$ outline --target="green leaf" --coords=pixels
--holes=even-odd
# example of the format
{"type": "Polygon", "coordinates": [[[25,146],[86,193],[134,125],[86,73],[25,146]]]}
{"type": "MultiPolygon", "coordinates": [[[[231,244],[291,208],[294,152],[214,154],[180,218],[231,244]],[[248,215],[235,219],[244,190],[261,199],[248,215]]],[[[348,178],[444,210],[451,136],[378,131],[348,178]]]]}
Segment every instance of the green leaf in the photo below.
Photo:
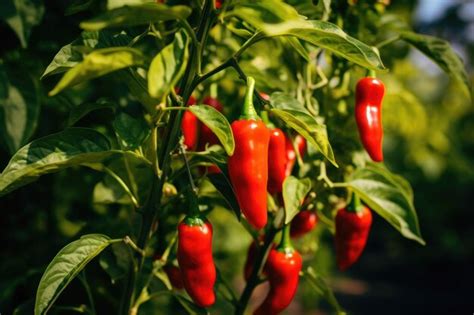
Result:
{"type": "Polygon", "coordinates": [[[90,20],[80,23],[80,27],[86,30],[99,30],[110,27],[126,27],[147,24],[162,21],[174,20],[179,19],[184,20],[190,15],[192,11],[190,7],[182,5],[169,6],[152,2],[134,6],[125,6],[110,10],[99,16],[90,20]]]}
{"type": "Polygon", "coordinates": [[[155,110],[157,103],[158,105],[160,101],[150,96],[148,89],[146,80],[138,74],[136,70],[128,68],[130,69],[121,70],[116,73],[115,77],[122,82],[126,84],[130,92],[144,107],[148,112],[153,114],[157,110],[155,110]]]}
{"type": "Polygon", "coordinates": [[[71,86],[96,78],[117,70],[137,65],[143,64],[144,58],[140,50],[126,47],[114,47],[96,50],[85,57],[83,61],[78,64],[68,71],[49,94],[50,96],[54,96],[64,89],[71,86]]]}
{"type": "Polygon", "coordinates": [[[71,126],[73,125],[85,116],[91,112],[96,110],[105,109],[105,108],[110,109],[114,111],[116,107],[116,104],[106,99],[100,99],[95,102],[86,103],[76,106],[72,108],[69,114],[68,121],[68,125],[71,126]]]}
{"type": "Polygon", "coordinates": [[[151,130],[150,127],[143,117],[144,116],[136,115],[132,116],[131,114],[121,111],[116,116],[113,122],[113,126],[121,144],[121,147],[126,150],[132,150],[137,148],[142,145],[142,144],[150,134],[151,130]]]}
{"type": "Polygon", "coordinates": [[[205,105],[194,105],[186,108],[191,112],[203,123],[212,130],[219,140],[223,146],[229,156],[233,155],[235,147],[234,139],[231,127],[228,121],[224,115],[217,110],[211,106],[205,105]]]}
{"type": "Polygon", "coordinates": [[[152,61],[148,74],[148,91],[151,96],[161,100],[162,100],[163,104],[166,97],[175,86],[183,74],[186,67],[188,56],[188,38],[182,30],[181,32],[176,33],[174,41],[157,54],[152,61]]]}
{"type": "Polygon", "coordinates": [[[328,139],[326,126],[320,124],[310,115],[297,110],[283,109],[277,109],[275,108],[270,111],[284,121],[287,125],[295,130],[322,153],[334,166],[339,167],[335,160],[333,151],[328,139]]]}
{"type": "Polygon", "coordinates": [[[270,101],[271,106],[275,108],[282,109],[296,110],[299,111],[309,114],[303,104],[300,103],[296,98],[289,94],[282,92],[275,92],[271,94],[270,101]]]}
{"type": "Polygon", "coordinates": [[[11,154],[15,152],[29,140],[36,128],[40,112],[40,95],[38,87],[35,80],[25,71],[19,70],[13,71],[10,69],[3,73],[6,77],[4,83],[7,89],[2,93],[4,97],[0,97],[0,136],[11,154]]]}
{"type": "Polygon", "coordinates": [[[423,245],[425,244],[420,232],[417,214],[413,202],[413,193],[409,185],[402,177],[393,174],[385,168],[374,163],[370,163],[364,168],[357,169],[352,175],[347,183],[350,188],[374,211],[375,211],[396,229],[405,237],[413,240],[423,245]]]}
{"type": "Polygon", "coordinates": [[[336,311],[337,315],[343,315],[347,314],[341,307],[338,302],[332,290],[323,278],[319,275],[314,272],[313,268],[309,267],[305,273],[306,278],[308,279],[310,283],[316,290],[336,311]]]}
{"type": "Polygon", "coordinates": [[[1,174],[0,177],[0,196],[4,195],[17,188],[27,184],[35,180],[42,175],[58,171],[68,167],[90,163],[97,163],[109,158],[126,154],[133,155],[131,152],[116,150],[111,150],[110,144],[107,138],[100,133],[92,129],[82,128],[70,128],[61,132],[54,134],[35,140],[17,151],[1,174]]]}
{"type": "Polygon", "coordinates": [[[83,60],[83,55],[90,52],[95,48],[103,48],[119,46],[126,46],[131,41],[131,37],[125,34],[115,34],[109,31],[100,31],[88,32],[84,31],[79,37],[69,44],[62,47],[58,53],[55,56],[43,74],[41,78],[54,74],[65,72],[79,63],[83,60]]]}
{"type": "Polygon", "coordinates": [[[309,178],[299,179],[292,176],[288,176],[283,183],[283,197],[285,208],[285,224],[291,223],[290,222],[298,212],[299,209],[303,202],[305,197],[311,189],[311,181],[309,178]]]}
{"type": "Polygon", "coordinates": [[[35,315],[39,315],[46,314],[61,293],[86,265],[95,257],[109,245],[113,242],[109,237],[99,234],[90,234],[84,236],[77,240],[65,246],[55,257],[48,266],[41,279],[37,290],[35,306],[35,315]]]}
{"type": "Polygon", "coordinates": [[[400,33],[400,38],[413,46],[433,61],[454,80],[459,83],[463,90],[468,95],[470,95],[471,85],[466,70],[466,68],[462,60],[455,52],[447,41],[436,37],[405,31],[400,33]]]}
{"type": "Polygon", "coordinates": [[[293,37],[283,37],[282,40],[283,43],[289,45],[293,49],[303,58],[308,62],[311,62],[308,51],[306,49],[297,38],[293,37]]]}
{"type": "Polygon", "coordinates": [[[328,22],[316,20],[306,20],[291,6],[281,1],[271,0],[259,0],[257,1],[248,1],[244,2],[228,13],[238,17],[262,31],[269,37],[280,36],[293,36],[314,45],[328,50],[339,56],[366,68],[376,70],[384,70],[385,68],[376,49],[365,44],[357,39],[350,36],[337,26],[328,22]]]}
{"type": "Polygon", "coordinates": [[[15,1],[1,0],[2,4],[0,7],[0,17],[5,20],[8,25],[14,30],[23,48],[27,48],[27,43],[31,33],[32,28],[41,22],[44,12],[42,1],[38,0],[13,0],[15,1]]]}

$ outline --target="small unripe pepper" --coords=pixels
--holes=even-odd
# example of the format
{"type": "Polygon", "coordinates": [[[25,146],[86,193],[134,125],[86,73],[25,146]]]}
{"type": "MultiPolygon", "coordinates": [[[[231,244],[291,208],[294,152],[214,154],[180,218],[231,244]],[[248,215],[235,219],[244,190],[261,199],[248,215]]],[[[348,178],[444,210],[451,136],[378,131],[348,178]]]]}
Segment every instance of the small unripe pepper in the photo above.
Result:
{"type": "Polygon", "coordinates": [[[351,202],[347,207],[341,209],[337,212],[335,226],[336,224],[335,242],[337,263],[340,270],[345,270],[357,261],[364,249],[367,241],[372,221],[372,214],[369,208],[361,204],[359,197],[355,194],[353,194],[351,202]]]}
{"type": "Polygon", "coordinates": [[[258,116],[253,105],[253,94],[255,82],[253,78],[248,77],[248,86],[243,111],[239,119],[231,124],[235,142],[235,150],[233,155],[229,157],[228,164],[229,176],[237,198],[240,207],[247,220],[254,228],[259,229],[263,228],[267,222],[267,191],[268,169],[268,150],[270,134],[268,129],[258,116]]]}
{"type": "MultiPolygon", "coordinates": [[[[211,129],[204,124],[199,124],[201,125],[200,130],[199,145],[198,147],[200,151],[205,149],[206,145],[210,145],[219,144],[219,141],[216,135],[212,131],[211,129]]],[[[214,108],[220,112],[224,111],[221,103],[215,98],[211,97],[206,97],[203,101],[203,103],[208,105],[214,108]]],[[[220,169],[214,165],[212,165],[207,168],[207,173],[211,174],[214,173],[220,173],[220,169]]]]}
{"type": "Polygon", "coordinates": [[[383,161],[383,153],[382,148],[383,134],[382,119],[381,115],[382,109],[381,107],[385,89],[383,82],[374,77],[365,77],[358,81],[356,88],[356,93],[355,116],[360,138],[363,145],[369,155],[373,161],[378,162],[383,161]]]}
{"type": "MultiPolygon", "coordinates": [[[[184,143],[188,150],[196,150],[199,138],[199,127],[200,123],[197,117],[189,111],[185,111],[182,118],[181,124],[181,128],[183,135],[184,139],[184,143]]],[[[191,95],[186,105],[191,106],[196,104],[196,99],[191,95]]]]}
{"type": "Polygon", "coordinates": [[[291,226],[290,235],[293,238],[297,238],[302,236],[308,233],[316,227],[317,221],[317,214],[312,211],[306,210],[302,210],[295,216],[291,222],[291,226]]]}
{"type": "Polygon", "coordinates": [[[276,127],[269,121],[268,114],[265,110],[261,114],[263,119],[270,131],[270,137],[268,155],[268,182],[267,187],[268,191],[272,194],[280,193],[282,190],[283,183],[286,177],[286,166],[287,162],[286,143],[286,137],[282,130],[276,127]]]}
{"type": "Polygon", "coordinates": [[[269,280],[270,290],[264,301],[254,313],[254,315],[274,315],[278,314],[288,307],[296,293],[299,281],[299,274],[302,268],[302,257],[297,251],[292,248],[290,241],[289,230],[289,226],[284,227],[282,241],[278,247],[271,249],[265,266],[265,270],[269,280]]]}
{"type": "MultiPolygon", "coordinates": [[[[292,141],[289,137],[286,137],[286,154],[287,158],[286,167],[286,176],[290,176],[291,174],[297,158],[292,141]]],[[[296,135],[295,139],[295,143],[296,147],[297,148],[301,158],[303,158],[306,151],[307,146],[306,139],[300,135],[296,135]]]]}
{"type": "Polygon", "coordinates": [[[183,281],[184,287],[186,291],[196,304],[202,307],[208,307],[214,304],[215,300],[214,286],[216,279],[216,271],[212,254],[212,225],[206,219],[196,215],[197,216],[188,216],[178,225],[178,246],[177,257],[183,281]]]}

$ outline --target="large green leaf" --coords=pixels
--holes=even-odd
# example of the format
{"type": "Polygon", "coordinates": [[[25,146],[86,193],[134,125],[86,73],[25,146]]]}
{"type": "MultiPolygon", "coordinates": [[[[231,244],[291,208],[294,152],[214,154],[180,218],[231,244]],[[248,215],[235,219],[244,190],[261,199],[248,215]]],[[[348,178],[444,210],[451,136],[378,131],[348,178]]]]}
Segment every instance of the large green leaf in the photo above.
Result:
{"type": "Polygon", "coordinates": [[[12,154],[28,141],[32,135],[36,127],[40,111],[40,96],[38,87],[35,81],[29,74],[19,70],[13,71],[10,69],[4,72],[2,70],[3,68],[0,64],[0,77],[5,85],[0,94],[0,136],[2,140],[6,145],[8,151],[12,154]]]}
{"type": "Polygon", "coordinates": [[[288,224],[294,218],[303,202],[305,197],[311,189],[311,181],[309,178],[299,179],[292,176],[288,176],[283,183],[283,197],[285,208],[285,224],[288,224]]]}
{"type": "Polygon", "coordinates": [[[274,108],[270,111],[284,121],[287,125],[295,130],[322,153],[334,166],[338,166],[335,160],[333,151],[328,139],[326,126],[318,123],[313,117],[306,113],[296,110],[274,108]]]}
{"type": "Polygon", "coordinates": [[[376,212],[388,222],[405,237],[416,241],[421,244],[425,244],[420,231],[417,214],[413,202],[413,193],[410,186],[407,181],[400,176],[393,174],[383,167],[374,163],[370,163],[366,167],[356,170],[352,175],[347,183],[354,191],[372,210],[376,212]]]}
{"type": "Polygon", "coordinates": [[[117,70],[137,65],[141,65],[144,61],[144,57],[139,49],[125,47],[113,47],[96,50],[86,56],[83,61],[78,64],[68,71],[49,94],[51,96],[58,94],[61,91],[66,88],[104,75],[117,70]]]}
{"type": "Polygon", "coordinates": [[[115,118],[113,122],[113,126],[115,130],[116,134],[119,139],[122,148],[128,150],[135,149],[142,145],[145,140],[150,134],[151,130],[150,127],[143,117],[142,115],[134,115],[133,114],[122,111],[117,113],[115,118]]]}
{"type": "Polygon", "coordinates": [[[195,105],[189,107],[188,110],[192,112],[199,120],[212,130],[219,140],[223,146],[229,156],[230,156],[234,153],[235,145],[234,139],[231,127],[225,116],[221,113],[211,106],[205,105],[195,105]]]}
{"type": "Polygon", "coordinates": [[[252,25],[258,30],[262,31],[268,36],[293,36],[319,47],[324,48],[343,58],[344,58],[368,69],[381,70],[385,69],[377,50],[350,36],[334,24],[328,22],[316,20],[305,20],[293,7],[278,0],[260,0],[256,1],[246,1],[239,5],[232,11],[228,13],[237,16],[252,25]]]}
{"type": "Polygon", "coordinates": [[[151,96],[161,100],[162,100],[163,104],[166,97],[175,86],[183,74],[186,67],[188,56],[188,39],[184,31],[176,33],[174,41],[158,53],[154,58],[150,66],[148,73],[148,91],[151,96]]]}
{"type": "Polygon", "coordinates": [[[401,39],[412,45],[432,60],[444,71],[460,84],[466,94],[470,95],[471,84],[467,75],[466,68],[461,59],[455,52],[447,41],[436,37],[405,31],[400,34],[401,39]]]}
{"type": "Polygon", "coordinates": [[[110,10],[99,16],[90,20],[81,23],[80,27],[86,30],[100,30],[109,27],[126,27],[140,25],[162,21],[181,19],[186,19],[192,12],[190,7],[182,5],[169,6],[152,2],[134,6],[125,6],[110,10]]]}
{"type": "Polygon", "coordinates": [[[109,245],[120,240],[112,240],[107,236],[99,234],[88,234],[64,247],[55,257],[48,266],[41,279],[37,290],[34,315],[39,315],[46,314],[61,293],[86,265],[109,245]]]}
{"type": "Polygon", "coordinates": [[[68,167],[90,163],[98,163],[115,155],[121,155],[125,154],[134,155],[130,152],[117,150],[111,150],[110,144],[107,138],[100,133],[92,129],[82,128],[70,128],[61,132],[54,134],[35,140],[17,151],[1,174],[0,177],[0,196],[29,183],[35,180],[40,176],[44,174],[55,172],[68,167]]]}
{"type": "Polygon", "coordinates": [[[86,103],[73,107],[69,113],[68,121],[68,125],[71,126],[73,125],[82,118],[91,112],[96,110],[105,109],[110,109],[112,113],[118,105],[111,101],[104,98],[105,99],[100,99],[94,102],[90,102],[86,103]]]}
{"type": "Polygon", "coordinates": [[[95,49],[119,46],[125,46],[133,39],[124,33],[116,34],[109,32],[111,31],[103,30],[105,31],[82,32],[80,36],[68,45],[63,46],[53,59],[41,77],[43,78],[49,75],[65,72],[76,65],[83,60],[83,55],[95,49]]]}

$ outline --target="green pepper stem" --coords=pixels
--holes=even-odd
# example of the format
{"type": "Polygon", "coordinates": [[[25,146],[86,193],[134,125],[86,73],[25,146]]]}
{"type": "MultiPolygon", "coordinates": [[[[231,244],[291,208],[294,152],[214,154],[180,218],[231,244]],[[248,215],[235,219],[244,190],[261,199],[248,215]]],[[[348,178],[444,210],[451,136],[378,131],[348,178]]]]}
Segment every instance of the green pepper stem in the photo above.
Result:
{"type": "Polygon", "coordinates": [[[282,234],[282,238],[280,243],[278,246],[278,250],[283,250],[285,251],[293,249],[291,242],[290,233],[290,226],[291,225],[287,224],[283,227],[282,234]]]}
{"type": "Polygon", "coordinates": [[[254,107],[253,102],[253,97],[255,85],[255,80],[251,76],[247,77],[247,89],[243,108],[242,113],[239,119],[255,120],[259,120],[260,119],[254,107]]]}
{"type": "Polygon", "coordinates": [[[261,117],[263,122],[264,122],[267,127],[271,129],[275,128],[275,125],[270,121],[269,116],[267,111],[261,111],[260,114],[261,117]]]}
{"type": "Polygon", "coordinates": [[[368,77],[375,78],[376,78],[376,74],[375,70],[369,70],[368,77]]]}
{"type": "Polygon", "coordinates": [[[361,201],[359,197],[356,193],[352,193],[351,201],[350,202],[347,208],[348,211],[357,213],[361,211],[362,207],[362,205],[361,201]]]}

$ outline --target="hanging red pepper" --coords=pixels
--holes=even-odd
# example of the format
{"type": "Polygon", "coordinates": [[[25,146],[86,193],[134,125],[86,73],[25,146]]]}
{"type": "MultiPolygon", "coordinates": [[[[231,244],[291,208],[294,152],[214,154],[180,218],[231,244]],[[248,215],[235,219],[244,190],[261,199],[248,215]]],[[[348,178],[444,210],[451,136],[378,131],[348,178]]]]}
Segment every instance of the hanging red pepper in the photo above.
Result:
{"type": "Polygon", "coordinates": [[[223,0],[216,0],[215,3],[216,9],[220,9],[222,5],[223,0]]]}
{"type": "Polygon", "coordinates": [[[183,289],[184,287],[182,276],[180,269],[176,266],[169,264],[171,265],[165,265],[163,268],[169,279],[172,286],[177,289],[183,289]]]}
{"type": "Polygon", "coordinates": [[[288,307],[296,293],[299,281],[299,274],[302,268],[302,259],[300,254],[291,246],[289,232],[289,226],[285,226],[283,230],[283,236],[280,245],[275,249],[271,249],[265,267],[268,277],[270,285],[270,290],[267,296],[261,305],[254,313],[254,315],[274,315],[278,314],[288,307]]]}
{"type": "Polygon", "coordinates": [[[306,210],[302,210],[295,216],[291,222],[291,227],[290,234],[292,238],[297,238],[302,236],[308,233],[316,227],[317,221],[317,214],[312,211],[306,210]]]}
{"type": "MultiPolygon", "coordinates": [[[[195,150],[197,146],[199,138],[199,127],[200,123],[197,117],[189,111],[185,111],[182,118],[181,127],[184,139],[184,143],[188,150],[195,150]]],[[[196,99],[191,95],[186,105],[191,106],[196,104],[196,99]]]]}
{"type": "Polygon", "coordinates": [[[178,225],[178,247],[177,256],[183,280],[184,287],[186,291],[196,304],[202,307],[208,307],[214,304],[215,300],[214,286],[216,279],[216,271],[212,254],[212,226],[209,221],[199,216],[188,216],[178,225]]]}
{"type": "MultiPolygon", "coordinates": [[[[297,158],[291,139],[288,137],[286,137],[286,160],[287,158],[286,167],[286,176],[290,176],[291,174],[297,158]]],[[[295,139],[295,143],[296,147],[297,148],[301,158],[303,158],[305,154],[307,146],[306,139],[300,135],[296,135],[295,139]]]]}
{"type": "MultiPolygon", "coordinates": [[[[216,135],[212,131],[211,129],[204,124],[200,124],[201,126],[200,130],[199,147],[200,152],[205,149],[206,145],[210,145],[219,144],[219,141],[216,135]]],[[[224,111],[221,103],[215,98],[211,97],[206,97],[203,101],[203,103],[208,105],[214,108],[220,112],[224,111]]],[[[220,169],[216,165],[212,165],[207,168],[207,173],[211,174],[214,173],[221,173],[220,169]]]]}
{"type": "Polygon", "coordinates": [[[378,162],[383,161],[383,153],[382,148],[383,134],[382,119],[381,115],[382,111],[381,107],[385,89],[382,81],[374,77],[365,77],[358,81],[356,88],[356,94],[355,114],[360,138],[365,149],[373,161],[378,162]]]}
{"type": "Polygon", "coordinates": [[[345,270],[357,261],[364,249],[367,241],[372,221],[372,215],[369,208],[361,204],[359,197],[353,192],[351,203],[345,208],[339,210],[336,216],[336,230],[335,239],[337,263],[340,270],[345,270]]]}
{"type": "Polygon", "coordinates": [[[268,182],[267,187],[268,191],[272,194],[280,193],[282,190],[283,181],[285,180],[286,176],[286,164],[287,160],[286,153],[286,137],[283,131],[273,125],[270,121],[268,117],[268,113],[264,110],[261,114],[263,119],[270,131],[270,136],[268,156],[268,182]]]}
{"type": "Polygon", "coordinates": [[[253,94],[255,82],[253,78],[248,77],[248,86],[243,111],[239,119],[231,124],[235,142],[235,150],[233,155],[229,158],[228,163],[229,175],[240,207],[247,220],[254,228],[259,229],[263,228],[267,222],[267,191],[268,169],[268,150],[270,134],[267,128],[257,114],[253,105],[253,94]]]}

